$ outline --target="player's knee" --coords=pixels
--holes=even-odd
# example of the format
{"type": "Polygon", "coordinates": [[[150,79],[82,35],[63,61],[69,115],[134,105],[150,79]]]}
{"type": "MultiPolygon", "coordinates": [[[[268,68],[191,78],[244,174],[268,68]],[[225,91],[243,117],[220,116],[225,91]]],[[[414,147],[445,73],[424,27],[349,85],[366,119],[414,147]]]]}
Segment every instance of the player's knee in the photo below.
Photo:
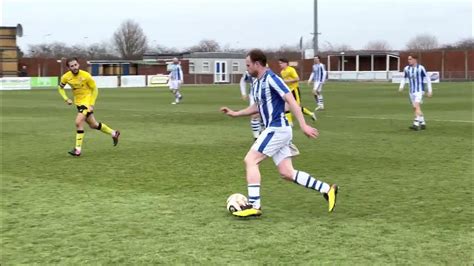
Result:
{"type": "Polygon", "coordinates": [[[283,178],[287,180],[288,180],[292,181],[293,179],[293,171],[290,169],[282,168],[280,168],[278,169],[281,176],[283,178]]]}
{"type": "Polygon", "coordinates": [[[254,166],[258,164],[258,159],[250,153],[246,155],[244,159],[244,164],[247,166],[254,166]]]}

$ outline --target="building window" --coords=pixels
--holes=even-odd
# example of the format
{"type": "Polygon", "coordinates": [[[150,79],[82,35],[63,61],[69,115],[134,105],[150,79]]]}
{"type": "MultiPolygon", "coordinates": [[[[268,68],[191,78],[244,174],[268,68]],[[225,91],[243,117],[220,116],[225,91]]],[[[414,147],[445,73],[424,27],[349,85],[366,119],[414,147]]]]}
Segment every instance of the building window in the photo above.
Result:
{"type": "Polygon", "coordinates": [[[202,72],[210,72],[210,65],[208,61],[204,61],[202,64],[202,72]]]}
{"type": "Polygon", "coordinates": [[[195,67],[194,62],[189,62],[189,73],[194,73],[195,71],[195,67]]]}
{"type": "Polygon", "coordinates": [[[233,62],[232,67],[232,71],[235,72],[240,72],[239,67],[239,62],[233,62]]]}

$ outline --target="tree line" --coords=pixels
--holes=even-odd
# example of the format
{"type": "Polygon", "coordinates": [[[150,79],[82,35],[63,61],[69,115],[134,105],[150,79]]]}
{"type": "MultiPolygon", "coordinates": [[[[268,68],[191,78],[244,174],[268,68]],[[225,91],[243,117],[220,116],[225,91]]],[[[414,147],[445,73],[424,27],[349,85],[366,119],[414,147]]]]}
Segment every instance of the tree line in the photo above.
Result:
{"type": "MultiPolygon", "coordinates": [[[[149,39],[139,24],[132,20],[124,20],[113,35],[111,42],[104,41],[104,42],[87,45],[78,44],[74,45],[70,45],[60,42],[43,43],[39,44],[29,45],[27,53],[20,51],[20,55],[31,57],[56,58],[68,57],[74,55],[82,58],[93,59],[120,59],[137,60],[142,59],[144,53],[168,53],[193,52],[235,52],[242,53],[246,50],[233,48],[228,45],[222,46],[217,41],[209,39],[203,39],[196,44],[183,49],[179,49],[175,47],[169,47],[154,43],[150,43],[149,39]]],[[[438,49],[474,49],[474,38],[467,38],[451,44],[440,45],[436,37],[430,34],[420,34],[415,36],[406,43],[405,49],[415,51],[438,49]]],[[[277,48],[270,49],[266,49],[267,53],[276,54],[295,53],[300,52],[301,48],[312,48],[312,41],[309,40],[303,44],[283,45],[277,48]]],[[[325,52],[332,51],[330,52],[349,51],[354,50],[349,44],[333,44],[327,41],[320,44],[320,51],[325,52]]],[[[393,50],[391,46],[386,40],[374,40],[368,42],[362,50],[381,51],[393,50]]]]}

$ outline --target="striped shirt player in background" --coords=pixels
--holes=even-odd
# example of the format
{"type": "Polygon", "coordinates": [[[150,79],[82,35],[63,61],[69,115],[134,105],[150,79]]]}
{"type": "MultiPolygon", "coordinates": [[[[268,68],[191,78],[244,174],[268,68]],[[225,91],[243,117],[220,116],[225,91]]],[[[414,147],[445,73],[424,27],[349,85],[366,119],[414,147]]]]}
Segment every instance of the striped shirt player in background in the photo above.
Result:
{"type": "Polygon", "coordinates": [[[431,81],[423,65],[418,64],[416,55],[408,55],[408,63],[409,65],[404,68],[404,77],[400,83],[399,92],[403,91],[407,78],[409,82],[409,95],[411,103],[413,107],[415,117],[413,123],[409,128],[416,131],[426,129],[426,124],[423,113],[421,107],[423,96],[425,92],[425,86],[424,82],[426,79],[428,93],[427,94],[428,97],[432,97],[432,90],[431,81]]]}
{"type": "Polygon", "coordinates": [[[314,111],[320,110],[324,110],[324,104],[322,92],[322,88],[327,78],[327,72],[326,72],[324,64],[323,65],[320,61],[320,57],[319,56],[315,56],[314,61],[314,63],[312,72],[308,81],[308,86],[312,81],[313,83],[313,92],[316,102],[317,106],[314,111]]]}
{"type": "Polygon", "coordinates": [[[261,209],[260,190],[261,178],[259,166],[262,161],[270,157],[272,158],[281,176],[290,181],[321,193],[328,202],[329,206],[329,212],[333,211],[336,203],[337,187],[315,179],[306,172],[295,170],[292,164],[290,145],[292,138],[292,128],[285,116],[285,105],[287,104],[298,122],[303,133],[310,138],[315,138],[319,135],[318,130],[306,124],[300,107],[295,100],[289,89],[282,79],[266,67],[266,56],[261,50],[255,49],[249,52],[246,58],[247,69],[251,76],[255,78],[252,87],[252,94],[256,103],[242,110],[234,111],[227,107],[221,107],[221,111],[231,117],[247,116],[259,113],[265,128],[248,152],[244,160],[246,168],[246,175],[248,187],[249,205],[244,207],[241,211],[234,212],[233,215],[241,217],[258,216],[262,214],[261,209]]]}
{"type": "MultiPolygon", "coordinates": [[[[301,95],[299,87],[299,77],[294,67],[289,66],[289,60],[285,58],[279,58],[279,65],[281,69],[280,73],[282,78],[286,84],[290,89],[296,101],[301,107],[303,114],[310,116],[313,121],[317,120],[315,114],[305,107],[301,106],[301,95]]],[[[288,120],[291,125],[292,123],[292,114],[288,111],[286,115],[288,120]]]]}
{"type": "MultiPolygon", "coordinates": [[[[249,106],[253,105],[254,103],[254,99],[252,95],[251,94],[251,85],[250,87],[249,94],[247,94],[247,84],[252,84],[253,80],[253,77],[246,71],[242,76],[240,82],[240,87],[241,95],[243,100],[249,100],[249,106]]],[[[255,115],[251,115],[250,121],[252,133],[255,140],[257,139],[259,135],[262,130],[262,127],[260,118],[258,114],[253,114],[255,115]]]]}
{"type": "Polygon", "coordinates": [[[181,66],[179,61],[178,58],[173,58],[173,64],[171,64],[171,70],[169,76],[169,87],[171,91],[174,95],[175,97],[175,101],[171,103],[173,104],[178,104],[182,98],[182,96],[180,92],[180,88],[183,82],[183,74],[181,66]]]}

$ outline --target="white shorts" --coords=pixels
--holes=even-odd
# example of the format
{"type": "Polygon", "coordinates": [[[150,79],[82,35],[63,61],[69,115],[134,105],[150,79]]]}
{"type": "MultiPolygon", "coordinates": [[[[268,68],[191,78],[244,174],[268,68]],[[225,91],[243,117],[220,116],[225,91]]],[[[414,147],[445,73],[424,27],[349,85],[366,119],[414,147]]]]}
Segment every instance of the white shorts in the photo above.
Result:
{"type": "Polygon", "coordinates": [[[175,90],[179,89],[181,84],[179,80],[170,80],[169,83],[169,89],[174,90],[175,90]]]}
{"type": "Polygon", "coordinates": [[[423,102],[423,92],[416,92],[414,93],[410,93],[409,95],[411,104],[414,105],[416,103],[422,104],[423,102]]]}
{"type": "Polygon", "coordinates": [[[313,92],[316,93],[316,92],[320,93],[322,92],[322,88],[324,83],[322,82],[316,81],[315,83],[314,81],[313,92]]]}
{"type": "Polygon", "coordinates": [[[288,126],[289,127],[269,127],[264,130],[259,136],[251,148],[253,150],[260,152],[273,159],[275,165],[278,165],[285,159],[292,156],[291,153],[290,146],[292,139],[292,128],[288,126]]]}

